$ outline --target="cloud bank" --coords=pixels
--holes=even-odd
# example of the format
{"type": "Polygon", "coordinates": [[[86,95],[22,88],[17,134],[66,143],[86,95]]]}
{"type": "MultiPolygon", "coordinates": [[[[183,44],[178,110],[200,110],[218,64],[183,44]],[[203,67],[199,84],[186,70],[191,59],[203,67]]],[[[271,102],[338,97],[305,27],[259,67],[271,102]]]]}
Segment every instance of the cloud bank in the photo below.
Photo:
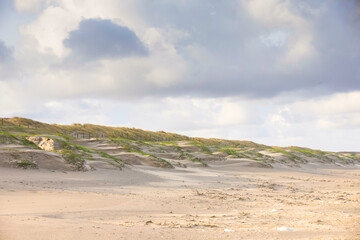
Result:
{"type": "Polygon", "coordinates": [[[42,120],[70,122],[86,120],[92,110],[97,113],[96,121],[113,125],[122,124],[156,130],[171,130],[191,135],[211,136],[253,140],[271,144],[293,145],[300,144],[315,147],[338,149],[334,138],[349,138],[341,147],[354,149],[353,141],[359,140],[352,134],[360,130],[357,120],[359,106],[351,103],[357,100],[360,89],[360,13],[358,1],[326,1],[244,0],[204,1],[104,0],[64,1],[31,0],[33,4],[14,1],[14,7],[17,11],[13,18],[29,19],[17,27],[18,40],[5,44],[0,41],[0,109],[4,115],[26,115],[42,120]],[[67,117],[66,104],[75,112],[83,112],[82,116],[67,117]],[[33,18],[23,18],[28,14],[32,14],[33,18]],[[12,104],[1,104],[5,101],[12,104]]]}

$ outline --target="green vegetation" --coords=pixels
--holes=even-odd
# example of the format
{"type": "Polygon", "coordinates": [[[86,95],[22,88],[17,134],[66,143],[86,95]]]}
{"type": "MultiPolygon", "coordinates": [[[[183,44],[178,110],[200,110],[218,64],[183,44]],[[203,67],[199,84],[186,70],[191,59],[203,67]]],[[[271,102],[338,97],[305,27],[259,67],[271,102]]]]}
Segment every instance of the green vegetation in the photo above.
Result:
{"type": "Polygon", "coordinates": [[[84,165],[85,161],[84,157],[81,156],[73,151],[72,151],[68,149],[64,149],[60,151],[67,163],[68,163],[74,166],[76,170],[80,171],[84,170],[84,165]]]}
{"type": "Polygon", "coordinates": [[[30,141],[25,138],[20,138],[21,144],[21,145],[37,149],[41,150],[41,148],[39,147],[34,143],[30,141]]]}
{"type": "Polygon", "coordinates": [[[234,156],[237,158],[252,158],[247,154],[245,152],[245,151],[236,150],[232,148],[222,148],[220,151],[224,152],[229,155],[234,156]]]}
{"type": "Polygon", "coordinates": [[[0,131],[0,143],[4,144],[8,143],[13,144],[18,142],[18,139],[12,134],[5,132],[0,131]]]}
{"type": "Polygon", "coordinates": [[[270,156],[266,155],[256,151],[257,150],[252,150],[254,151],[244,151],[244,152],[251,157],[248,158],[258,161],[266,161],[264,162],[268,161],[273,162],[274,160],[274,158],[270,156]]]}
{"type": "Polygon", "coordinates": [[[27,169],[29,168],[34,169],[38,168],[36,163],[33,162],[28,160],[23,160],[16,162],[17,167],[24,168],[22,169],[27,169]]]}
{"type": "Polygon", "coordinates": [[[360,162],[360,154],[350,153],[346,154],[345,153],[345,157],[356,161],[359,162],[360,162]]]}
{"type": "Polygon", "coordinates": [[[137,141],[125,140],[121,138],[120,139],[112,138],[110,140],[111,142],[121,146],[125,151],[129,152],[138,153],[142,155],[151,157],[158,162],[160,167],[167,168],[173,168],[172,164],[167,161],[152,154],[142,151],[139,146],[135,145],[137,144],[151,146],[153,145],[148,144],[141,141],[137,141]]]}
{"type": "Polygon", "coordinates": [[[295,163],[299,162],[303,162],[303,160],[298,156],[283,149],[277,147],[273,147],[273,148],[268,149],[269,151],[281,153],[285,156],[290,160],[294,162],[295,163]]]}
{"type": "Polygon", "coordinates": [[[290,147],[292,148],[288,148],[294,151],[296,151],[301,153],[305,155],[306,156],[311,157],[315,157],[316,155],[314,150],[304,148],[300,148],[290,147]]]}
{"type": "Polygon", "coordinates": [[[212,138],[208,139],[204,138],[191,138],[191,140],[197,142],[201,143],[205,145],[212,146],[217,146],[235,148],[251,148],[264,149],[268,147],[268,146],[260,144],[255,143],[250,141],[228,140],[218,139],[212,138]]]}
{"type": "Polygon", "coordinates": [[[193,141],[207,146],[212,145],[210,146],[219,145],[233,147],[250,147],[265,148],[267,146],[248,141],[225,140],[212,138],[211,139],[199,138],[193,138],[182,135],[160,131],[155,132],[142,130],[141,129],[120,127],[111,127],[88,124],[80,124],[66,125],[48,124],[24,118],[15,117],[13,118],[4,118],[4,126],[0,126],[5,132],[18,132],[27,133],[31,135],[38,134],[45,134],[58,135],[69,141],[74,138],[113,138],[120,139],[118,138],[140,141],[161,142],[165,145],[166,143],[177,145],[176,141],[193,141]]]}
{"type": "Polygon", "coordinates": [[[161,142],[157,142],[157,144],[164,145],[165,146],[169,146],[178,147],[178,143],[173,141],[159,141],[161,142]]]}
{"type": "Polygon", "coordinates": [[[135,145],[133,141],[120,138],[121,139],[111,138],[110,137],[110,141],[115,144],[119,145],[127,152],[131,152],[138,153],[144,155],[148,155],[142,151],[141,150],[138,146],[135,145]]]}
{"type": "Polygon", "coordinates": [[[177,166],[184,168],[187,168],[187,165],[180,162],[177,162],[177,166]]]}
{"type": "Polygon", "coordinates": [[[165,159],[157,157],[157,156],[150,154],[146,154],[149,156],[157,160],[157,161],[160,165],[160,167],[165,168],[174,168],[172,164],[165,160],[165,159]]]}
{"type": "Polygon", "coordinates": [[[4,132],[0,131],[0,143],[4,144],[8,143],[9,144],[19,144],[24,146],[33,148],[38,149],[40,149],[37,145],[32,142],[27,140],[26,137],[29,135],[23,134],[19,134],[17,135],[6,132],[4,132]]]}
{"type": "Polygon", "coordinates": [[[191,158],[190,156],[190,160],[193,162],[197,162],[201,163],[204,167],[208,167],[208,164],[203,161],[202,159],[192,156],[191,158]]]}
{"type": "Polygon", "coordinates": [[[261,153],[258,151],[263,149],[262,148],[258,149],[249,148],[248,150],[244,150],[247,148],[238,149],[230,148],[222,148],[220,151],[224,152],[229,155],[238,158],[246,158],[258,161],[272,161],[274,160],[273,157],[261,153]]]}
{"type": "MultiPolygon", "coordinates": [[[[308,157],[316,158],[321,160],[329,162],[333,162],[333,160],[327,156],[335,156],[331,153],[319,150],[315,150],[306,148],[292,147],[287,148],[290,149],[293,151],[299,152],[308,157]]],[[[338,155],[337,157],[339,158],[338,155]]]]}
{"type": "Polygon", "coordinates": [[[60,134],[55,134],[55,135],[60,137],[66,140],[67,141],[74,140],[75,138],[71,136],[60,134]]]}
{"type": "Polygon", "coordinates": [[[240,156],[236,150],[228,148],[225,148],[220,151],[227,153],[225,154],[236,156],[236,157],[240,157],[240,156]]]}
{"type": "Polygon", "coordinates": [[[139,145],[141,145],[151,147],[153,146],[147,142],[141,141],[140,140],[135,142],[139,145]]]}
{"type": "Polygon", "coordinates": [[[187,159],[193,162],[198,162],[202,164],[202,165],[206,167],[209,165],[206,163],[201,159],[196,157],[190,153],[182,151],[180,153],[180,159],[187,159]]]}
{"type": "Polygon", "coordinates": [[[101,157],[109,159],[114,161],[119,165],[116,165],[120,168],[124,166],[125,164],[122,160],[107,153],[99,150],[94,150],[97,152],[101,155],[101,157]]]}
{"type": "Polygon", "coordinates": [[[203,152],[207,154],[212,154],[212,152],[209,147],[199,142],[194,142],[193,140],[192,144],[195,146],[199,147],[201,150],[203,152]]]}
{"type": "Polygon", "coordinates": [[[79,145],[74,144],[60,139],[58,139],[56,140],[60,143],[61,147],[61,148],[69,150],[78,150],[84,152],[91,153],[92,151],[92,150],[86,147],[79,145]]]}
{"type": "Polygon", "coordinates": [[[102,157],[116,162],[118,167],[120,168],[124,166],[124,162],[120,159],[100,150],[88,148],[80,145],[75,144],[62,140],[57,140],[61,143],[61,147],[64,149],[59,151],[61,152],[63,156],[66,161],[71,164],[74,165],[77,170],[84,170],[84,166],[85,160],[86,159],[92,160],[92,154],[98,153],[96,154],[98,154],[102,157]]]}

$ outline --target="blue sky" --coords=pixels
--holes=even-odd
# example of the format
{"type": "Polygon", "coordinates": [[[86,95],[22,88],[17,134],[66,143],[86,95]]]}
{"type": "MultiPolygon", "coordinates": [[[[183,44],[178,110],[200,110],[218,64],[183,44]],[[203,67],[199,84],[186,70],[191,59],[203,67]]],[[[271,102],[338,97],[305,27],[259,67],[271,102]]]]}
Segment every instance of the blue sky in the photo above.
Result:
{"type": "Polygon", "coordinates": [[[344,1],[226,0],[222,1],[210,0],[189,1],[131,0],[118,1],[72,0],[5,0],[0,2],[0,110],[2,117],[23,116],[46,122],[70,124],[75,122],[134,127],[152,130],[163,130],[194,136],[252,140],[264,144],[285,146],[296,145],[335,151],[346,150],[360,151],[360,44],[360,3],[355,0],[344,1]]]}

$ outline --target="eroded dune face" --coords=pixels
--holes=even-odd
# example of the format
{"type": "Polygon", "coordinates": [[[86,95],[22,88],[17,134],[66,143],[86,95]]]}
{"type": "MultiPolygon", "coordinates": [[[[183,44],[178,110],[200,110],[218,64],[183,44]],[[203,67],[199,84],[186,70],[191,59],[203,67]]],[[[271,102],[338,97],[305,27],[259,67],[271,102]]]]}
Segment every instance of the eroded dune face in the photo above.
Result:
{"type": "Polygon", "coordinates": [[[61,149],[61,147],[60,143],[56,140],[51,138],[38,136],[34,136],[36,137],[29,137],[26,139],[36,144],[37,146],[46,151],[50,151],[59,150],[61,149]]]}
{"type": "Polygon", "coordinates": [[[0,149],[0,167],[20,168],[27,169],[45,169],[59,171],[70,171],[74,170],[72,166],[65,161],[63,157],[59,154],[51,152],[41,151],[37,150],[31,151],[24,149],[18,149],[14,151],[8,150],[4,151],[0,149]]]}

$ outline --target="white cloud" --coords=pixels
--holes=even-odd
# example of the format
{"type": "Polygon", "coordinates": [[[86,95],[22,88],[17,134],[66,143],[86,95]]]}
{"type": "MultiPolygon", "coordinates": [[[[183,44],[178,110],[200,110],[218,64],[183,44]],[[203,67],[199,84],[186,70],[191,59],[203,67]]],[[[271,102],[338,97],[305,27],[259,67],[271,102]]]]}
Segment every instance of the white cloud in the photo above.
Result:
{"type": "Polygon", "coordinates": [[[285,104],[278,103],[273,106],[264,124],[270,135],[274,137],[271,141],[266,136],[262,141],[276,145],[295,145],[319,148],[326,150],[354,150],[358,149],[357,144],[360,128],[360,91],[353,91],[353,92],[334,94],[328,96],[298,101],[289,102],[285,104]]]}
{"type": "Polygon", "coordinates": [[[262,43],[269,47],[273,47],[272,46],[276,47],[280,47],[286,44],[287,40],[290,35],[290,33],[285,31],[277,30],[273,30],[267,35],[260,36],[260,39],[262,43]]]}
{"type": "Polygon", "coordinates": [[[107,102],[88,99],[82,99],[77,101],[54,101],[52,100],[44,103],[44,108],[41,113],[47,113],[42,117],[43,121],[53,123],[62,124],[83,123],[102,124],[109,125],[110,121],[110,118],[104,114],[109,108],[107,102]]]}
{"type": "MultiPolygon", "coordinates": [[[[280,61],[281,67],[291,67],[295,68],[295,66],[304,62],[316,56],[316,50],[312,44],[312,40],[313,40],[311,24],[308,20],[291,10],[291,6],[290,1],[276,0],[270,0],[266,1],[260,0],[241,0],[242,5],[254,20],[263,26],[274,31],[273,29],[282,29],[285,31],[292,32],[287,41],[287,51],[280,61]]],[[[263,38],[268,39],[275,38],[270,36],[263,38]]],[[[283,39],[282,42],[286,42],[283,39]]],[[[279,38],[279,36],[275,37],[279,38]]]]}
{"type": "Polygon", "coordinates": [[[42,5],[45,0],[14,0],[14,4],[17,11],[21,12],[25,12],[36,13],[41,11],[42,5]]]}
{"type": "Polygon", "coordinates": [[[328,96],[296,102],[293,104],[293,108],[299,112],[312,114],[316,116],[331,115],[340,115],[348,113],[360,113],[360,91],[352,91],[354,92],[339,93],[328,96]]]}
{"type": "Polygon", "coordinates": [[[174,131],[182,131],[206,129],[208,130],[215,128],[221,129],[225,126],[234,126],[249,123],[254,113],[249,112],[249,110],[240,100],[228,98],[173,98],[168,98],[134,104],[130,113],[130,121],[136,125],[148,129],[170,129],[174,131]],[[148,121],[143,121],[144,119],[148,119],[148,121]]]}
{"type": "Polygon", "coordinates": [[[4,82],[0,81],[0,111],[2,116],[11,116],[18,113],[27,111],[26,110],[26,106],[23,98],[17,93],[15,89],[17,88],[21,89],[21,85],[12,83],[4,82]]]}
{"type": "MultiPolygon", "coordinates": [[[[21,28],[21,33],[30,37],[32,37],[37,41],[38,47],[41,53],[52,53],[59,57],[63,57],[70,52],[63,46],[63,41],[68,35],[70,31],[75,30],[82,19],[91,18],[111,19],[121,25],[125,25],[141,35],[146,28],[146,26],[136,12],[133,1],[122,1],[119,3],[118,1],[110,0],[103,1],[100,5],[98,1],[90,0],[85,1],[61,0],[54,0],[58,4],[47,6],[35,21],[21,28]]],[[[39,0],[32,0],[25,4],[22,1],[18,3],[19,7],[24,9],[28,6],[34,6],[29,2],[35,2],[39,5],[43,1],[39,0]]]]}
{"type": "Polygon", "coordinates": [[[35,39],[37,44],[36,48],[43,54],[47,53],[54,54],[58,57],[63,57],[69,52],[63,45],[63,40],[67,37],[69,32],[77,28],[77,25],[81,18],[66,10],[60,7],[49,6],[47,9],[45,9],[35,22],[34,22],[21,28],[21,33],[26,36],[35,39]]]}
{"type": "Polygon", "coordinates": [[[65,1],[59,1],[57,6],[48,6],[35,21],[20,28],[24,43],[16,51],[18,60],[25,56],[24,64],[31,65],[31,78],[35,86],[39,86],[39,91],[46,89],[45,95],[58,96],[74,96],[78,94],[90,94],[94,92],[98,94],[119,98],[137,97],[150,88],[159,89],[169,87],[185,79],[188,71],[187,62],[178,54],[173,42],[187,37],[186,32],[168,28],[164,29],[148,26],[137,13],[133,1],[122,1],[120,5],[119,1],[107,0],[105,4],[98,5],[96,1],[89,0],[80,2],[69,0],[65,1]],[[83,64],[69,63],[62,67],[62,62],[71,51],[63,46],[63,40],[67,38],[69,33],[77,28],[80,21],[85,18],[98,18],[109,19],[134,31],[150,50],[150,56],[141,58],[131,58],[107,60],[92,64],[83,64]],[[42,55],[36,54],[36,48],[42,55]]]}
{"type": "Polygon", "coordinates": [[[316,122],[315,127],[321,129],[327,129],[329,130],[339,128],[360,128],[360,91],[352,91],[354,92],[342,93],[334,94],[329,96],[323,97],[316,99],[301,101],[296,102],[290,105],[291,110],[292,108],[293,113],[299,116],[303,119],[307,118],[308,120],[316,122]]]}

